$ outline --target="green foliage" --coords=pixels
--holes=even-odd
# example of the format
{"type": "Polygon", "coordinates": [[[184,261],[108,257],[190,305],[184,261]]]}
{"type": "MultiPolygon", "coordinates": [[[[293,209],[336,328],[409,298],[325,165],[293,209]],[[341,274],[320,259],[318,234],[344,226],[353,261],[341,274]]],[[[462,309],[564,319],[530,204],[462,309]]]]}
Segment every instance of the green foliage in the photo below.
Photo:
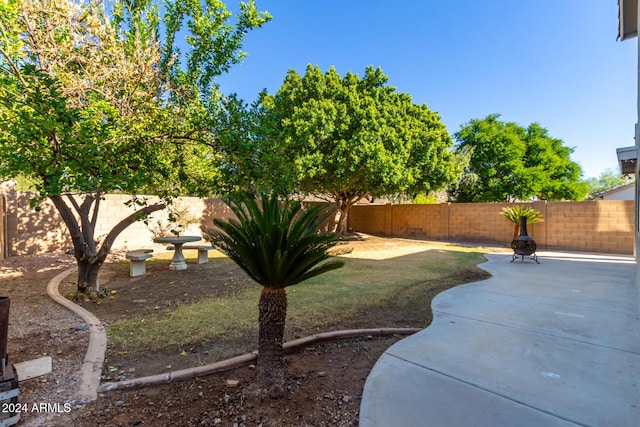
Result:
{"type": "Polygon", "coordinates": [[[221,193],[232,193],[243,191],[254,193],[274,191],[280,195],[286,192],[273,186],[277,183],[271,177],[279,176],[279,162],[272,160],[270,148],[267,144],[261,144],[259,140],[259,105],[248,105],[234,95],[219,99],[218,107],[214,110],[215,118],[215,123],[212,130],[215,137],[215,146],[219,155],[215,160],[216,169],[220,171],[221,193]]]}
{"type": "MultiPolygon", "coordinates": [[[[125,218],[109,232],[98,250],[94,236],[100,200],[104,192],[153,193],[167,200],[179,193],[199,194],[213,189],[220,175],[213,167],[218,156],[212,131],[220,98],[214,79],[245,55],[239,50],[246,31],[261,26],[271,18],[267,13],[258,12],[253,1],[243,4],[234,24],[229,23],[231,15],[222,2],[216,0],[194,1],[184,0],[168,1],[161,7],[157,2],[120,0],[109,2],[109,16],[104,2],[93,0],[9,0],[0,3],[0,177],[9,178],[21,176],[33,183],[41,198],[49,197],[58,209],[72,236],[79,266],[90,264],[94,269],[89,280],[97,283],[97,271],[117,235],[130,224],[163,207],[163,203],[146,206],[145,199],[133,197],[131,205],[144,209],[125,218]],[[183,45],[178,36],[187,40],[186,49],[181,53],[177,46],[183,45]]],[[[79,287],[84,275],[89,270],[79,268],[79,287]]]]}
{"type": "Polygon", "coordinates": [[[544,220],[541,213],[537,210],[533,208],[529,207],[524,207],[519,205],[515,205],[511,207],[503,207],[500,213],[502,215],[510,221],[516,224],[520,224],[520,218],[524,215],[527,219],[527,223],[530,224],[537,223],[545,221],[544,220]]]}
{"type": "Polygon", "coordinates": [[[619,170],[607,169],[596,178],[590,178],[586,179],[586,182],[589,186],[589,192],[586,198],[590,200],[597,199],[598,194],[616,187],[627,184],[634,181],[634,177],[632,176],[623,177],[619,170]]]}
{"type": "Polygon", "coordinates": [[[437,195],[429,194],[430,195],[424,194],[418,194],[413,200],[413,204],[433,204],[437,203],[437,195]]]}
{"type": "Polygon", "coordinates": [[[188,206],[177,203],[172,203],[168,208],[168,213],[167,218],[150,218],[145,219],[145,224],[154,238],[173,235],[175,236],[179,236],[192,225],[200,223],[199,219],[192,214],[188,206]]]}
{"type": "Polygon", "coordinates": [[[514,232],[513,237],[514,239],[519,235],[520,231],[520,218],[524,216],[527,218],[527,224],[532,224],[537,223],[545,221],[544,220],[541,213],[537,210],[533,208],[529,207],[524,207],[520,205],[515,205],[508,207],[503,207],[500,213],[502,215],[511,222],[514,223],[514,232]]]}
{"type": "Polygon", "coordinates": [[[262,144],[269,147],[277,171],[285,171],[273,175],[280,179],[278,187],[331,197],[337,204],[341,212],[339,231],[346,232],[346,214],[351,206],[364,197],[404,193],[412,195],[441,188],[455,180],[459,172],[450,149],[452,141],[438,114],[429,110],[427,106],[412,103],[410,95],[395,92],[395,88],[387,85],[387,78],[379,68],[368,67],[363,78],[349,72],[341,78],[333,67],[323,75],[320,69],[309,65],[303,77],[293,70],[289,71],[282,86],[275,95],[262,94],[262,144]]]}
{"type": "Polygon", "coordinates": [[[322,205],[313,205],[303,210],[301,201],[279,200],[276,194],[262,196],[260,205],[249,193],[242,193],[226,202],[238,219],[214,219],[214,223],[220,230],[203,230],[208,239],[249,275],[256,282],[262,286],[259,304],[259,359],[258,382],[263,390],[268,390],[269,396],[275,398],[282,397],[284,393],[284,358],[282,346],[287,309],[286,287],[294,285],[321,274],[342,267],[344,261],[332,259],[327,250],[336,244],[339,239],[334,233],[319,234],[318,230],[331,212],[322,205]]]}
{"type": "Polygon", "coordinates": [[[303,210],[301,202],[289,200],[282,202],[274,195],[270,196],[262,195],[260,206],[251,195],[241,194],[236,197],[229,199],[227,203],[237,218],[228,220],[215,219],[214,224],[221,230],[205,230],[207,238],[246,272],[258,284],[272,288],[282,288],[293,285],[328,271],[340,268],[344,263],[339,260],[331,260],[327,250],[339,242],[339,237],[332,233],[319,234],[318,229],[332,212],[322,205],[313,205],[303,210]]]}
{"type": "Polygon", "coordinates": [[[270,18],[269,14],[258,12],[253,1],[243,4],[235,25],[228,24],[231,14],[220,1],[195,2],[182,0],[167,2],[162,9],[154,2],[114,1],[112,19],[105,14],[100,2],[59,0],[17,0],[0,4],[0,69],[0,156],[0,177],[22,176],[38,181],[36,188],[43,196],[76,193],[119,191],[134,193],[142,189],[154,194],[167,195],[185,191],[198,192],[216,181],[219,175],[211,172],[209,159],[215,158],[211,130],[217,116],[210,110],[217,108],[219,101],[215,77],[226,71],[245,55],[239,50],[246,31],[264,25],[270,18]],[[187,39],[187,49],[183,52],[178,50],[179,34],[187,39]]]}
{"type": "Polygon", "coordinates": [[[546,129],[535,123],[524,128],[513,122],[501,122],[497,113],[482,119],[474,119],[462,126],[455,136],[457,142],[456,149],[459,154],[465,150],[471,155],[469,165],[458,184],[450,189],[450,197],[456,202],[479,202],[525,200],[534,197],[544,200],[582,200],[587,192],[587,185],[580,180],[581,172],[580,166],[569,158],[574,149],[564,146],[562,140],[550,137],[546,129]]]}

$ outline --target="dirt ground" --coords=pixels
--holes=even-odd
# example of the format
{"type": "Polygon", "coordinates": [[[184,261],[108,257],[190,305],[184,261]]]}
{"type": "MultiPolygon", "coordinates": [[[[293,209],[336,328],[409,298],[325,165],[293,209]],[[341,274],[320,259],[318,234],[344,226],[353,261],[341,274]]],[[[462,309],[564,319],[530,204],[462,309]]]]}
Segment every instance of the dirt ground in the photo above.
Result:
{"type": "MultiPolygon", "coordinates": [[[[53,276],[74,265],[71,255],[48,254],[9,258],[0,262],[0,284],[3,294],[11,297],[11,310],[8,353],[12,363],[48,355],[53,358],[53,373],[20,383],[20,402],[31,408],[34,403],[59,404],[57,412],[25,411],[19,425],[39,426],[356,426],[363,386],[369,372],[380,355],[401,337],[364,337],[318,344],[288,355],[286,361],[286,396],[282,399],[257,401],[248,393],[255,381],[256,369],[251,365],[191,380],[179,381],[157,386],[100,394],[97,401],[82,405],[62,406],[71,401],[77,382],[77,377],[88,343],[88,330],[81,320],[55,304],[46,296],[46,284],[53,276]]],[[[177,272],[168,270],[166,263],[151,264],[145,277],[129,278],[127,264],[110,262],[105,264],[100,280],[109,293],[114,292],[113,299],[106,297],[99,303],[82,303],[107,326],[114,321],[147,311],[161,312],[219,293],[232,293],[252,285],[241,270],[229,263],[190,264],[188,270],[177,272]],[[212,281],[224,282],[227,286],[217,286],[212,281]]],[[[103,371],[103,381],[114,381],[161,373],[169,366],[174,370],[214,361],[220,357],[215,343],[197,342],[188,344],[189,353],[199,356],[186,358],[175,351],[134,353],[110,342],[103,371]],[[117,366],[118,370],[110,373],[109,366],[117,366]]],[[[336,324],[334,329],[409,326],[422,327],[425,321],[423,313],[385,311],[383,317],[380,312],[362,313],[358,320],[347,325],[336,324]]],[[[473,267],[429,285],[435,293],[458,284],[486,278],[488,273],[473,267]]],[[[63,295],[73,291],[73,286],[63,282],[59,290],[63,295]]],[[[255,349],[256,337],[247,337],[246,348],[255,349]]],[[[396,240],[395,247],[411,243],[396,240]]]]}

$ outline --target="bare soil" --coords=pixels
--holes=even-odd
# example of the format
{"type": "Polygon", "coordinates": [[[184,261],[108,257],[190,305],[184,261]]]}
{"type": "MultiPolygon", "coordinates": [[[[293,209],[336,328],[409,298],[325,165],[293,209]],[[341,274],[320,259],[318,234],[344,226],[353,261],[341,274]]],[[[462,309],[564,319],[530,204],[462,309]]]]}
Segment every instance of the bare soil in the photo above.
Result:
{"type": "MultiPolygon", "coordinates": [[[[21,425],[49,426],[357,426],[361,396],[366,377],[380,355],[401,337],[365,337],[318,344],[288,355],[286,361],[286,394],[283,399],[258,401],[250,394],[256,378],[256,370],[252,365],[191,380],[178,381],[158,386],[100,394],[97,401],[68,408],[62,405],[71,401],[77,384],[77,374],[88,345],[88,331],[78,318],[52,302],[46,295],[46,284],[53,276],[74,265],[72,256],[48,254],[9,258],[0,262],[0,282],[4,295],[11,296],[11,309],[8,353],[11,363],[33,359],[46,354],[53,357],[53,373],[20,383],[21,402],[29,409],[21,414],[21,425]],[[59,404],[58,411],[33,411],[33,403],[59,404]]],[[[220,293],[234,293],[246,286],[254,286],[234,264],[212,262],[208,264],[190,264],[186,271],[170,271],[164,263],[150,264],[146,276],[129,279],[126,263],[106,262],[100,279],[109,295],[98,303],[88,302],[82,304],[108,326],[111,322],[150,311],[158,313],[220,293]],[[216,279],[227,286],[216,286],[216,279]],[[209,274],[214,267],[217,274],[209,274]]],[[[190,356],[184,357],[174,350],[134,353],[110,343],[106,356],[103,381],[114,381],[165,372],[168,366],[173,370],[210,362],[218,356],[215,343],[194,342],[187,344],[190,356]],[[118,371],[110,372],[109,366],[118,366],[118,371]]],[[[425,310],[417,310],[409,304],[401,310],[381,307],[375,311],[363,313],[348,324],[336,324],[334,329],[386,327],[423,327],[430,319],[425,318],[425,310]]],[[[436,283],[424,283],[432,296],[452,286],[486,278],[489,274],[477,268],[471,268],[441,279],[436,283]]],[[[247,337],[247,343],[238,344],[255,350],[256,337],[247,337]]],[[[66,283],[59,288],[62,295],[73,292],[73,285],[66,283]]],[[[398,245],[409,244],[401,241],[393,241],[398,245]]]]}

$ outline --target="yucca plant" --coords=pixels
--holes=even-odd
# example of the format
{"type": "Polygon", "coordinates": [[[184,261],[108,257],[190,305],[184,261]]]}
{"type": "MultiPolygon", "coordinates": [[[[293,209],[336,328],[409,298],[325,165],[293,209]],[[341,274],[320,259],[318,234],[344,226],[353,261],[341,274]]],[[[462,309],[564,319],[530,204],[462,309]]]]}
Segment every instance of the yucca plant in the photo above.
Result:
{"type": "Polygon", "coordinates": [[[259,307],[258,381],[261,389],[275,398],[284,396],[284,356],[282,347],[287,309],[286,287],[297,284],[307,279],[341,267],[345,262],[332,258],[326,251],[340,240],[339,235],[332,233],[319,234],[319,228],[332,212],[323,205],[312,205],[304,210],[300,201],[280,200],[274,195],[262,195],[260,204],[248,194],[243,194],[225,201],[238,219],[225,220],[215,219],[214,223],[219,230],[205,230],[205,236],[240,267],[257,283],[262,286],[259,307]]]}
{"type": "Polygon", "coordinates": [[[520,230],[520,217],[525,216],[528,224],[543,222],[544,220],[541,213],[537,210],[533,208],[527,207],[526,208],[519,205],[515,205],[511,207],[503,207],[500,214],[515,224],[513,239],[515,239],[519,236],[520,230]]]}

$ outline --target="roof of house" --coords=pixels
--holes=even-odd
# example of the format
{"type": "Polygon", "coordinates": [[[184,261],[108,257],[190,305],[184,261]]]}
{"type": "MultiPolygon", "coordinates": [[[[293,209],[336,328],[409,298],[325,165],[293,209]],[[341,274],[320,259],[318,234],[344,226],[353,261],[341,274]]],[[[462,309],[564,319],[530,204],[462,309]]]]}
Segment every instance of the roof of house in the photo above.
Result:
{"type": "Polygon", "coordinates": [[[618,38],[622,41],[637,36],[638,32],[637,23],[638,0],[618,0],[619,12],[619,27],[618,38]]]}
{"type": "Polygon", "coordinates": [[[604,191],[597,194],[597,198],[601,198],[605,195],[622,191],[626,190],[635,186],[635,181],[633,181],[626,184],[620,185],[604,191]]]}

